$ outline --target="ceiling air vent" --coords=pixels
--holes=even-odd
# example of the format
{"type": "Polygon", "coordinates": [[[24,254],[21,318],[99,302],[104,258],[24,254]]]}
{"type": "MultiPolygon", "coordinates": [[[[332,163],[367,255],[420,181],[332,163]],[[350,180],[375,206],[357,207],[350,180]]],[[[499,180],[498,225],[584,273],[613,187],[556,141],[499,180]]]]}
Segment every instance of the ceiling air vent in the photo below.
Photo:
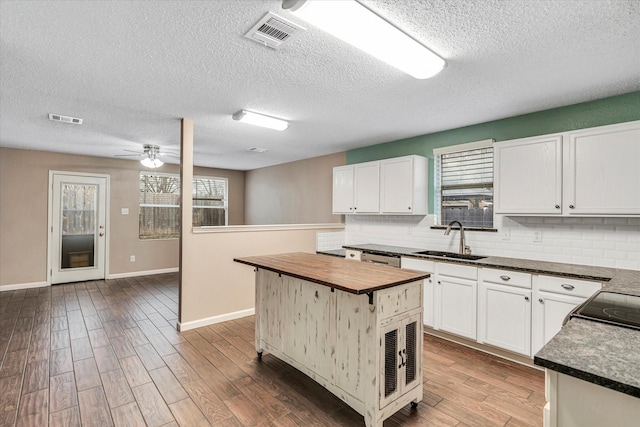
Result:
{"type": "Polygon", "coordinates": [[[304,31],[304,28],[275,14],[268,12],[265,16],[256,23],[244,36],[266,46],[276,49],[280,48],[300,31],[304,31]]]}
{"type": "Polygon", "coordinates": [[[76,124],[82,124],[83,120],[84,119],[78,118],[49,113],[48,118],[49,118],[49,120],[67,123],[76,124]]]}

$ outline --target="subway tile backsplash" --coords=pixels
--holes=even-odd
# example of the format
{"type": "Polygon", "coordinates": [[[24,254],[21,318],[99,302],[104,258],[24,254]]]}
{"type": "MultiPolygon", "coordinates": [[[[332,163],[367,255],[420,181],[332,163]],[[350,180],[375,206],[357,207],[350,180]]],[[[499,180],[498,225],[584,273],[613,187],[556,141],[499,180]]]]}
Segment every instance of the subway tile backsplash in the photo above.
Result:
{"type": "MultiPolygon", "coordinates": [[[[499,232],[465,232],[466,242],[475,254],[509,257],[640,270],[640,218],[570,218],[548,217],[510,217],[495,215],[495,226],[499,232]],[[537,231],[541,236],[541,241],[534,241],[534,235],[537,231]]],[[[444,231],[430,229],[435,220],[434,216],[417,217],[411,216],[347,215],[345,231],[334,233],[318,233],[318,246],[327,244],[326,249],[340,247],[343,243],[336,244],[343,234],[345,244],[373,243],[451,251],[458,251],[459,237],[457,230],[445,237],[444,231]],[[325,238],[320,234],[331,235],[325,238]]]]}

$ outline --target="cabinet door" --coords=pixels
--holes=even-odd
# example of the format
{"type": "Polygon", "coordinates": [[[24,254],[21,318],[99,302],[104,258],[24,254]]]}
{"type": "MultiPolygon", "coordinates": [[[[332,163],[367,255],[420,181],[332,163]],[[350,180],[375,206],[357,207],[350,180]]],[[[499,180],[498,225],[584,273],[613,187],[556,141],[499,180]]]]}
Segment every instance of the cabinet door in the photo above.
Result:
{"type": "Polygon", "coordinates": [[[379,405],[381,409],[415,387],[419,385],[422,374],[422,339],[421,316],[419,312],[411,316],[399,321],[391,323],[381,329],[381,349],[380,358],[381,362],[380,399],[379,405]]]}
{"type": "Polygon", "coordinates": [[[566,203],[566,212],[570,215],[640,215],[640,125],[640,121],[629,124],[608,126],[569,134],[569,160],[568,169],[565,175],[566,203]]]}
{"type": "Polygon", "coordinates": [[[382,207],[381,211],[384,213],[412,213],[414,201],[413,198],[413,189],[414,185],[413,178],[413,158],[408,158],[392,159],[381,162],[382,172],[382,184],[381,188],[382,194],[382,207]]]}
{"type": "Polygon", "coordinates": [[[435,294],[435,309],[434,328],[442,330],[475,340],[477,335],[476,329],[477,301],[477,281],[446,276],[439,275],[436,277],[435,294]]]}
{"type": "Polygon", "coordinates": [[[345,166],[341,167],[337,167],[333,169],[333,213],[338,214],[344,214],[353,213],[354,201],[354,170],[353,166],[345,166]]]}
{"type": "Polygon", "coordinates": [[[482,282],[480,286],[478,341],[527,356],[531,356],[531,291],[527,289],[490,283],[482,282]]]}
{"type": "Polygon", "coordinates": [[[585,301],[586,298],[543,292],[537,292],[537,299],[534,303],[533,324],[533,342],[532,355],[534,355],[552,338],[560,331],[564,320],[570,311],[585,301]]]}
{"type": "Polygon", "coordinates": [[[380,209],[380,179],[379,162],[371,162],[354,165],[355,180],[354,213],[379,213],[380,209]]]}
{"type": "Polygon", "coordinates": [[[496,143],[494,147],[494,190],[495,213],[502,214],[533,214],[560,215],[562,211],[562,139],[561,135],[550,135],[542,137],[537,137],[496,143]]]}

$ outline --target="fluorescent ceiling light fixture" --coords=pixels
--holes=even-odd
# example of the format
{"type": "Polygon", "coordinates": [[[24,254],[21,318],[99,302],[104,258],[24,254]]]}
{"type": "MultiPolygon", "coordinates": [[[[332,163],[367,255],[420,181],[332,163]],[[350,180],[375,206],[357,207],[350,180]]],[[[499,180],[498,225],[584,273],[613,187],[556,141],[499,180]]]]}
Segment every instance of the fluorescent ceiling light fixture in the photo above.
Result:
{"type": "Polygon", "coordinates": [[[446,65],[445,60],[355,0],[283,0],[282,8],[289,10],[301,18],[313,25],[418,79],[424,79],[432,77],[440,72],[446,65]]]}
{"type": "Polygon", "coordinates": [[[232,118],[238,121],[254,125],[268,128],[276,130],[283,131],[287,129],[289,125],[287,121],[273,117],[249,111],[243,109],[233,114],[232,118]]]}
{"type": "Polygon", "coordinates": [[[160,160],[156,158],[147,157],[142,160],[141,159],[141,164],[146,167],[149,168],[157,168],[163,165],[165,163],[160,160]]]}

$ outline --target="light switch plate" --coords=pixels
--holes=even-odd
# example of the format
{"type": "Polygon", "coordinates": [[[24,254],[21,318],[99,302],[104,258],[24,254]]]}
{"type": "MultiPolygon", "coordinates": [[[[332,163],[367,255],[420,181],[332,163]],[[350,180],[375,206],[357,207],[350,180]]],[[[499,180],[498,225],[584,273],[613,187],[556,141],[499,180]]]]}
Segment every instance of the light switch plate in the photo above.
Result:
{"type": "Polygon", "coordinates": [[[127,208],[121,208],[121,214],[124,215],[128,215],[129,213],[129,209],[127,208]]]}
{"type": "Polygon", "coordinates": [[[542,234],[541,230],[534,230],[533,235],[533,242],[541,242],[542,240],[542,234]]]}

